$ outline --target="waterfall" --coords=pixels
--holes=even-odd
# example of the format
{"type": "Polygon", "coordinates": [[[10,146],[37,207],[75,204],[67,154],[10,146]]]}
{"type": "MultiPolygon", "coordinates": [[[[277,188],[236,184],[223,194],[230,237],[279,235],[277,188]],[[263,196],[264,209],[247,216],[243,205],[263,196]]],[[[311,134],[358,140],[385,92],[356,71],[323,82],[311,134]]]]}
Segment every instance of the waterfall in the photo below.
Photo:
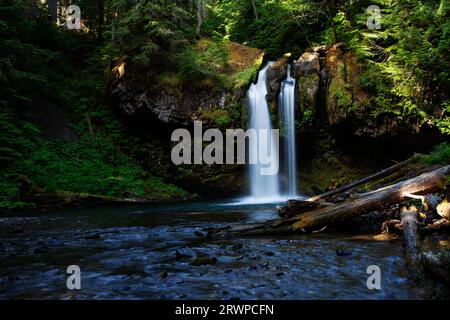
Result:
{"type": "MultiPolygon", "coordinates": [[[[250,139],[249,151],[250,157],[256,156],[257,164],[249,164],[249,179],[251,195],[253,199],[266,201],[270,199],[275,199],[280,197],[279,184],[279,174],[271,175],[262,175],[260,170],[263,166],[257,156],[262,143],[270,143],[270,149],[271,155],[275,155],[275,161],[278,161],[278,154],[275,152],[279,149],[275,144],[274,139],[267,139],[271,141],[262,141],[250,139]]],[[[256,130],[265,129],[270,133],[272,128],[269,110],[266,98],[267,92],[267,71],[272,63],[270,61],[259,73],[257,83],[250,86],[248,93],[249,115],[249,127],[256,130]]]]}
{"type": "Polygon", "coordinates": [[[291,75],[291,65],[288,65],[287,70],[287,75],[286,80],[282,82],[279,102],[279,107],[280,119],[283,125],[284,147],[283,157],[284,165],[283,172],[285,175],[286,179],[285,181],[287,185],[282,187],[287,196],[297,196],[296,175],[296,154],[295,121],[295,91],[296,81],[291,75]]]}

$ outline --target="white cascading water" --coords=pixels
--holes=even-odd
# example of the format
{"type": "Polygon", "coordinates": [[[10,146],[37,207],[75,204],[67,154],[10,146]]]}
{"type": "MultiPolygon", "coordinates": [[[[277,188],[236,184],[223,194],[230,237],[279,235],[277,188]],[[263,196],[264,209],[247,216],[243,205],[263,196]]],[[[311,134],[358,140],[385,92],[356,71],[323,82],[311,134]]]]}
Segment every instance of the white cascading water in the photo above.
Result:
{"type": "MultiPolygon", "coordinates": [[[[279,181],[279,174],[269,175],[262,175],[260,169],[264,166],[259,162],[258,153],[262,143],[267,143],[267,141],[256,141],[251,139],[249,147],[250,158],[252,155],[258,160],[256,164],[250,164],[249,173],[249,179],[251,195],[254,201],[268,201],[280,198],[279,181]]],[[[249,127],[257,130],[266,129],[270,135],[272,127],[269,110],[266,98],[267,92],[267,71],[272,63],[270,62],[259,72],[257,84],[252,84],[248,91],[249,117],[250,115],[249,127]]],[[[274,161],[278,161],[278,147],[275,143],[274,139],[270,139],[270,149],[271,155],[276,155],[274,161]]]]}
{"type": "Polygon", "coordinates": [[[287,75],[286,80],[282,82],[280,95],[279,114],[284,126],[284,149],[283,158],[285,166],[284,169],[284,173],[286,176],[286,186],[283,186],[283,191],[285,191],[287,196],[297,196],[296,169],[296,149],[295,126],[295,92],[296,80],[291,75],[291,65],[288,65],[287,70],[287,75]]]}

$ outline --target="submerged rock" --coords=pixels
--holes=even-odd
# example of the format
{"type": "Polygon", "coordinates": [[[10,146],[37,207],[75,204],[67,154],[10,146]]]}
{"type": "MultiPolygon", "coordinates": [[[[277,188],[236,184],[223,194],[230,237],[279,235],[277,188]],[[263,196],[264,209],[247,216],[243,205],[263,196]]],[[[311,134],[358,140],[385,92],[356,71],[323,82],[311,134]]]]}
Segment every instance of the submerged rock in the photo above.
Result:
{"type": "Polygon", "coordinates": [[[185,254],[176,250],[175,254],[175,258],[176,260],[180,260],[186,258],[190,258],[191,256],[187,254],[185,254]]]}
{"type": "Polygon", "coordinates": [[[165,280],[168,276],[168,272],[166,271],[162,271],[160,275],[161,279],[165,280]]]}
{"type": "Polygon", "coordinates": [[[339,256],[343,257],[347,256],[351,256],[352,254],[352,252],[345,250],[336,250],[336,255],[339,256]]]}
{"type": "Polygon", "coordinates": [[[195,266],[208,265],[212,265],[217,263],[217,259],[215,257],[201,256],[197,256],[191,263],[191,265],[195,266]]]}

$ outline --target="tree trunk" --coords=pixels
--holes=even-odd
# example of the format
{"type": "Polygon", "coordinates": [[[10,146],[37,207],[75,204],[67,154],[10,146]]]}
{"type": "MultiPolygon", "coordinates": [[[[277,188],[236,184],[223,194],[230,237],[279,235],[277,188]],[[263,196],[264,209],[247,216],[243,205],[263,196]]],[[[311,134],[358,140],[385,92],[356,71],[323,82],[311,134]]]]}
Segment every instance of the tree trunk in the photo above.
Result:
{"type": "Polygon", "coordinates": [[[321,208],[327,206],[332,205],[331,203],[317,202],[312,201],[294,200],[289,200],[285,206],[279,207],[277,211],[280,217],[287,218],[294,216],[294,215],[306,212],[311,211],[314,209],[321,208]]]}
{"type": "Polygon", "coordinates": [[[102,42],[103,40],[104,25],[105,15],[105,11],[104,0],[97,0],[98,17],[98,21],[97,34],[98,32],[97,38],[99,42],[102,42]]]}
{"type": "Polygon", "coordinates": [[[28,0],[28,5],[29,11],[28,16],[30,19],[34,19],[38,17],[38,10],[36,0],[28,0]]]}
{"type": "Polygon", "coordinates": [[[262,225],[246,230],[241,231],[245,234],[264,234],[281,233],[317,230],[325,226],[334,224],[339,221],[352,216],[368,212],[387,206],[402,202],[408,199],[407,194],[425,194],[439,190],[443,188],[447,182],[450,171],[450,165],[449,165],[421,175],[417,177],[385,187],[360,195],[357,199],[353,199],[340,203],[317,209],[304,213],[298,214],[289,219],[270,221],[262,225]]]}
{"type": "Polygon", "coordinates": [[[204,21],[205,15],[205,4],[204,0],[197,0],[197,25],[195,33],[195,37],[198,38],[200,38],[201,34],[201,28],[204,21]]]}
{"type": "Polygon", "coordinates": [[[48,9],[51,15],[51,17],[52,21],[56,23],[57,21],[57,0],[48,0],[48,9]]]}
{"type": "Polygon", "coordinates": [[[255,0],[252,0],[252,5],[255,18],[256,21],[258,18],[258,14],[255,0]]]}
{"type": "Polygon", "coordinates": [[[43,206],[47,205],[51,206],[60,205],[88,205],[111,204],[121,204],[144,203],[150,203],[155,202],[150,199],[145,197],[138,196],[134,196],[129,198],[122,198],[105,196],[88,194],[82,194],[67,192],[58,192],[54,193],[38,193],[33,196],[33,201],[43,206]]]}

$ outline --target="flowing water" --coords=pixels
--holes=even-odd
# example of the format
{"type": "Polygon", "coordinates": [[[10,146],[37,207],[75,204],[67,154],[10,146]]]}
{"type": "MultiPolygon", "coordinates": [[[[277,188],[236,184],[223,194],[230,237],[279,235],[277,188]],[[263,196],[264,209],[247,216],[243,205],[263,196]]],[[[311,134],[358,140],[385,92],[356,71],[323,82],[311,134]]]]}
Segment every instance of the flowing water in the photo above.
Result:
{"type": "Polygon", "coordinates": [[[276,217],[274,205],[231,205],[227,203],[201,203],[144,206],[123,206],[86,209],[68,209],[51,212],[0,216],[0,299],[176,299],[414,299],[431,298],[432,286],[412,284],[406,277],[401,242],[387,243],[362,242],[350,240],[348,235],[324,234],[296,236],[245,238],[215,238],[206,236],[211,229],[253,223],[276,217]],[[81,270],[81,291],[66,289],[66,267],[77,264],[81,270]],[[366,285],[367,277],[366,270],[369,265],[377,265],[382,269],[381,290],[369,290],[366,285]],[[203,265],[195,262],[197,257],[205,257],[216,263],[203,265]],[[347,252],[344,256],[336,252],[347,252]]]}
{"type": "Polygon", "coordinates": [[[280,102],[279,110],[280,112],[280,120],[282,121],[284,130],[284,165],[285,163],[284,174],[286,178],[286,186],[282,188],[287,196],[294,197],[297,195],[297,183],[296,179],[297,175],[296,166],[296,148],[295,125],[295,91],[296,81],[291,75],[291,65],[288,65],[287,70],[287,78],[281,83],[280,102]]]}
{"type": "Polygon", "coordinates": [[[250,140],[249,153],[249,158],[257,159],[257,164],[249,164],[249,180],[251,197],[257,200],[268,201],[268,199],[275,199],[280,197],[279,182],[279,174],[267,175],[261,174],[261,169],[266,166],[262,164],[258,155],[261,149],[267,147],[273,157],[273,161],[278,162],[278,147],[274,138],[270,135],[272,127],[269,110],[266,98],[267,92],[267,71],[271,64],[270,62],[259,72],[257,84],[252,84],[248,91],[249,117],[249,128],[257,130],[267,130],[269,139],[265,139],[250,140]]]}

